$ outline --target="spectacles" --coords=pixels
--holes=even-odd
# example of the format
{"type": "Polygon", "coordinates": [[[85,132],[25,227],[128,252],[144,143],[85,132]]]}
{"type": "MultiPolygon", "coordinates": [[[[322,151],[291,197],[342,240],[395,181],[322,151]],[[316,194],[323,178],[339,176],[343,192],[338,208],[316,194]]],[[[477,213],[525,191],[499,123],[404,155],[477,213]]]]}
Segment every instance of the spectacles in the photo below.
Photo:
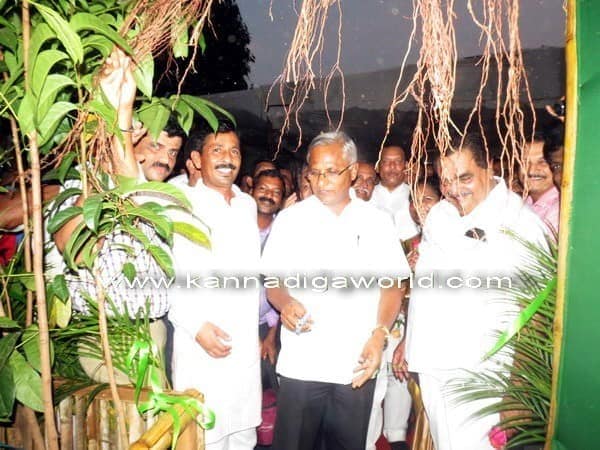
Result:
{"type": "Polygon", "coordinates": [[[355,163],[351,163],[339,171],[334,170],[330,169],[323,171],[312,170],[308,171],[306,178],[311,182],[315,183],[318,182],[320,177],[322,176],[325,182],[330,181],[334,182],[346,171],[355,163]]]}

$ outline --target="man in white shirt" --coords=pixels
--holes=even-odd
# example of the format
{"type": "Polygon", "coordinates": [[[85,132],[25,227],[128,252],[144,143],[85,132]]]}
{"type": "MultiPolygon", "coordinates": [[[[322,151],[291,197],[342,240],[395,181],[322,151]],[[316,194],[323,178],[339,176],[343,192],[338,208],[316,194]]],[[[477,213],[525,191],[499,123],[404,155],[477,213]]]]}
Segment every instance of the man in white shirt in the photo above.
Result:
{"type": "Polygon", "coordinates": [[[377,168],[381,182],[374,189],[370,202],[380,209],[386,212],[392,217],[397,233],[398,239],[405,240],[417,234],[418,230],[410,216],[409,209],[409,198],[410,188],[406,181],[406,154],[402,147],[395,145],[390,145],[382,148],[380,159],[377,168]]]}
{"type": "Polygon", "coordinates": [[[263,270],[270,300],[281,313],[282,329],[282,346],[277,366],[280,379],[277,420],[273,445],[274,450],[312,450],[322,439],[326,449],[347,449],[364,450],[374,388],[373,376],[380,365],[383,347],[391,325],[399,312],[404,293],[398,280],[409,273],[407,263],[388,216],[360,199],[350,197],[350,189],[357,172],[355,144],[344,132],[321,133],[310,143],[308,151],[308,176],[314,195],[282,211],[275,221],[263,255],[263,270]],[[369,288],[355,286],[361,279],[369,284],[369,288]]]}
{"type": "Polygon", "coordinates": [[[500,420],[498,413],[476,418],[474,413],[500,399],[484,400],[458,404],[444,389],[448,381],[466,376],[465,370],[479,372],[498,367],[495,359],[483,361],[484,355],[494,346],[497,331],[505,329],[516,307],[502,300],[502,288],[508,288],[515,282],[515,271],[524,264],[525,248],[505,231],[510,230],[525,240],[544,243],[543,227],[540,221],[518,196],[509,190],[502,179],[494,177],[480,135],[467,133],[463,141],[456,139],[441,162],[444,191],[451,201],[443,200],[432,208],[425,223],[409,307],[406,350],[409,371],[418,373],[424,402],[436,450],[492,450],[487,434],[500,420]],[[434,283],[420,283],[427,278],[434,283]]]}
{"type": "Polygon", "coordinates": [[[260,423],[260,406],[261,396],[259,343],[257,337],[259,302],[259,275],[252,272],[259,266],[260,246],[256,202],[233,184],[241,164],[241,152],[239,139],[232,126],[222,121],[216,134],[210,130],[193,135],[186,145],[185,157],[189,178],[174,182],[187,196],[193,206],[193,213],[199,220],[195,225],[204,227],[209,234],[210,248],[200,246],[179,235],[174,236],[173,257],[176,274],[176,284],[170,292],[171,309],[168,317],[174,325],[173,384],[177,391],[194,388],[204,393],[206,405],[216,413],[215,427],[205,433],[206,450],[252,450],[256,443],[256,428],[260,423]],[[247,285],[244,276],[250,280],[247,285]]]}
{"type": "Polygon", "coordinates": [[[359,161],[357,164],[357,176],[352,186],[357,197],[367,202],[371,199],[374,189],[378,182],[378,177],[373,164],[365,161],[359,161]]]}

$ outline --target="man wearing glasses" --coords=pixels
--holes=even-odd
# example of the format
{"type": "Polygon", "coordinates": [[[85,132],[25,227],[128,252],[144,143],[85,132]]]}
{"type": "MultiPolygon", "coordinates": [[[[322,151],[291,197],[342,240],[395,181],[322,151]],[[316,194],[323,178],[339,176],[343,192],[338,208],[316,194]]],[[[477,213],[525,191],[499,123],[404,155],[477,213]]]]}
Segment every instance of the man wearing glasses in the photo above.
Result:
{"type": "Polygon", "coordinates": [[[280,312],[283,326],[281,336],[282,346],[277,366],[281,378],[278,400],[278,414],[273,445],[274,450],[314,449],[321,441],[326,449],[338,448],[364,450],[374,390],[374,376],[380,365],[382,352],[389,330],[400,309],[404,294],[398,280],[408,275],[409,269],[389,217],[366,202],[350,196],[351,185],[357,174],[357,151],[354,142],[343,132],[321,133],[311,143],[308,150],[308,178],[314,195],[282,211],[275,221],[263,254],[263,267],[269,299],[280,312]]]}

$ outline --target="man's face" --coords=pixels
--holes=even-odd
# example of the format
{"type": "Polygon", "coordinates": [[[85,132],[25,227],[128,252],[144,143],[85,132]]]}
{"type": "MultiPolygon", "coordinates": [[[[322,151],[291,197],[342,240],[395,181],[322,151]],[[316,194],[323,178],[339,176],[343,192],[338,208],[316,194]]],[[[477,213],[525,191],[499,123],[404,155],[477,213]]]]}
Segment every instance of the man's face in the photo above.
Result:
{"type": "Polygon", "coordinates": [[[560,148],[550,154],[549,159],[550,157],[550,166],[553,176],[554,183],[556,187],[560,189],[562,181],[563,164],[564,152],[564,147],[561,146],[560,148]]]}
{"type": "Polygon", "coordinates": [[[535,142],[526,144],[524,153],[525,161],[524,160],[526,173],[522,169],[520,175],[521,180],[527,191],[535,200],[544,193],[553,187],[553,174],[543,154],[543,149],[544,143],[540,141],[533,141],[535,142]]]}
{"type": "Polygon", "coordinates": [[[473,211],[480,203],[484,201],[493,186],[492,168],[480,168],[474,159],[471,151],[467,148],[464,148],[459,151],[452,153],[445,157],[441,157],[441,169],[442,175],[441,180],[442,190],[452,204],[457,207],[460,215],[466,215],[473,211]]]}
{"type": "Polygon", "coordinates": [[[256,202],[259,214],[268,215],[273,215],[281,209],[283,198],[284,185],[281,179],[277,177],[265,176],[261,176],[258,180],[256,186],[253,186],[252,195],[256,202]]]}
{"type": "Polygon", "coordinates": [[[312,149],[308,163],[309,168],[307,176],[309,180],[313,194],[317,196],[319,200],[337,214],[341,213],[346,204],[350,201],[349,190],[353,180],[356,178],[357,169],[356,164],[352,164],[345,158],[342,144],[338,143],[319,146],[312,149]]]}
{"type": "Polygon", "coordinates": [[[374,188],[377,183],[377,175],[372,164],[364,162],[358,162],[357,176],[354,182],[353,187],[357,196],[363,200],[367,201],[371,198],[374,188]]]}
{"type": "Polygon", "coordinates": [[[177,155],[182,145],[182,140],[180,136],[169,137],[167,133],[162,131],[155,143],[149,135],[144,136],[134,148],[136,159],[139,163],[146,179],[150,181],[163,181],[172,173],[176,161],[177,155]]]}
{"type": "Polygon", "coordinates": [[[208,187],[221,192],[228,192],[233,184],[239,171],[241,164],[241,156],[240,143],[237,135],[233,132],[227,132],[225,133],[211,134],[207,136],[204,142],[200,156],[200,167],[204,184],[208,187]]]}
{"type": "Polygon", "coordinates": [[[293,178],[290,170],[288,169],[280,169],[280,173],[284,179],[285,183],[285,195],[290,195],[293,191],[293,178]]]}
{"type": "Polygon", "coordinates": [[[401,147],[393,146],[389,146],[382,149],[381,159],[379,163],[379,173],[382,185],[389,189],[393,189],[404,182],[406,175],[405,171],[406,163],[404,153],[401,147]]]}

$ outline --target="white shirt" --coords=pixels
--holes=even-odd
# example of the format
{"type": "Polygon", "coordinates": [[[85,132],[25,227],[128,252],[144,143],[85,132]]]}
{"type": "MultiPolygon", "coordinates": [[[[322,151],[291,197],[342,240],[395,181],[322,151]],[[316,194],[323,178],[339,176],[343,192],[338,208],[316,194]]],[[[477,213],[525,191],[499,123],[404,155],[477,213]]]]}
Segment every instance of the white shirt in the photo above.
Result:
{"type": "Polygon", "coordinates": [[[377,280],[385,276],[395,279],[408,276],[409,268],[388,216],[360,199],[352,199],[339,216],[330,211],[316,196],[311,196],[279,213],[273,224],[271,233],[263,252],[263,269],[266,276],[265,285],[270,288],[274,276],[286,277],[289,294],[304,305],[313,321],[311,331],[297,335],[284,327],[281,333],[282,346],[276,370],[284,376],[301,380],[349,384],[355,376],[353,372],[363,348],[376,324],[380,293],[377,280]],[[352,288],[354,282],[360,282],[361,278],[366,282],[372,279],[371,288],[352,288]]]}
{"type": "MultiPolygon", "coordinates": [[[[255,201],[233,185],[234,196],[228,205],[221,193],[207,187],[200,180],[193,188],[175,181],[175,185],[182,190],[193,205],[193,214],[202,221],[193,221],[194,225],[202,227],[209,235],[211,249],[202,247],[179,235],[174,236],[173,257],[176,273],[176,283],[169,292],[171,303],[169,318],[174,324],[173,380],[176,391],[194,387],[204,393],[207,406],[214,410],[217,418],[215,428],[206,432],[206,443],[215,442],[232,433],[260,425],[260,361],[258,343],[259,278],[258,271],[260,245],[255,201]],[[230,335],[231,354],[224,358],[211,358],[195,340],[195,336],[205,322],[211,322],[230,335]],[[208,280],[226,280],[221,276],[231,276],[225,289],[208,280]],[[244,289],[243,276],[256,278],[244,289]],[[241,283],[237,289],[235,279],[241,283]]],[[[190,222],[190,216],[173,212],[173,220],[190,222]]]]}
{"type": "Polygon", "coordinates": [[[405,240],[410,238],[418,234],[418,230],[417,226],[412,219],[409,212],[409,202],[410,188],[407,183],[402,183],[390,192],[387,188],[380,184],[375,186],[370,202],[379,209],[384,211],[392,217],[396,231],[398,239],[405,240]]]}
{"type": "Polygon", "coordinates": [[[523,239],[544,245],[543,224],[531,210],[524,205],[521,198],[507,189],[502,178],[494,178],[498,182],[482,203],[466,216],[460,216],[457,209],[445,200],[434,206],[426,219],[409,307],[407,334],[407,359],[410,371],[423,372],[439,369],[475,369],[497,340],[497,331],[502,331],[518,309],[506,300],[495,279],[490,278],[490,289],[486,289],[488,277],[510,277],[502,281],[504,287],[517,282],[514,278],[517,269],[524,266],[525,250],[521,244],[504,231],[509,229],[523,239]],[[475,228],[485,232],[485,241],[467,237],[465,233],[475,228]],[[433,287],[427,285],[433,275],[433,287]],[[475,288],[461,287],[461,282],[463,287],[469,284],[475,288]],[[482,287],[476,288],[480,281],[482,287]]]}

